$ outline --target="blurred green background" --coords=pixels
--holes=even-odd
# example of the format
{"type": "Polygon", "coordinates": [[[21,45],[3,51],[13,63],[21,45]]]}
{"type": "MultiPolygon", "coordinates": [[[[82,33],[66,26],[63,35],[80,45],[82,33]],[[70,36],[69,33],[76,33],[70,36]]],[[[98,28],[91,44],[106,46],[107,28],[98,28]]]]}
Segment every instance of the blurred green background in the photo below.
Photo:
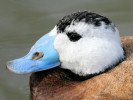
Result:
{"type": "Polygon", "coordinates": [[[113,21],[118,28],[121,36],[128,36],[133,35],[133,0],[52,0],[0,0],[0,100],[28,100],[29,98],[29,75],[17,75],[8,71],[5,66],[6,61],[21,57],[28,53],[31,47],[35,42],[37,40],[46,33],[50,31],[58,21],[60,18],[67,14],[81,10],[90,10],[90,11],[98,13],[108,17],[113,21]]]}

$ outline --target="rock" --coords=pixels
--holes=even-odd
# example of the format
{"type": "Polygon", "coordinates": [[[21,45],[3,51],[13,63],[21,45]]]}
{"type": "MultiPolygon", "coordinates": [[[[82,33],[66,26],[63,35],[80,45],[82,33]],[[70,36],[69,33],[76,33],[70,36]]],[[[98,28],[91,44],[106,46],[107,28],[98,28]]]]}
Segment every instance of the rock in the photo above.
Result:
{"type": "Polygon", "coordinates": [[[122,37],[121,39],[123,46],[125,50],[125,56],[126,56],[125,60],[118,65],[114,68],[105,73],[95,76],[84,81],[74,81],[67,79],[64,73],[59,68],[55,68],[45,71],[37,72],[32,74],[30,78],[30,82],[31,98],[34,100],[133,100],[133,36],[128,36],[130,37],[122,37]]]}

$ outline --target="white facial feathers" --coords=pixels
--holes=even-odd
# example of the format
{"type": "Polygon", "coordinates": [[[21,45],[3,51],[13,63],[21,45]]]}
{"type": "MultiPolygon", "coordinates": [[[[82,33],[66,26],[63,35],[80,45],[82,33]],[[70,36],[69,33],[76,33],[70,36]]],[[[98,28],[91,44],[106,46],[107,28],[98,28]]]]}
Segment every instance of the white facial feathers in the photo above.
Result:
{"type": "Polygon", "coordinates": [[[88,24],[84,22],[72,22],[70,26],[67,26],[64,32],[62,33],[58,33],[54,43],[54,45],[57,50],[59,54],[59,58],[61,62],[61,67],[65,69],[69,69],[70,70],[76,74],[83,76],[85,76],[91,74],[98,73],[103,71],[109,67],[115,64],[124,58],[124,52],[122,48],[120,40],[119,33],[116,27],[112,24],[110,26],[105,25],[105,23],[102,23],[102,25],[98,27],[95,26],[91,24],[88,24]],[[82,36],[82,38],[75,42],[70,41],[67,35],[66,36],[66,32],[72,32],[74,31],[82,36]]]}
{"type": "Polygon", "coordinates": [[[117,40],[119,41],[120,40],[119,33],[118,29],[115,27],[113,23],[109,25],[107,25],[103,22],[101,22],[101,26],[97,27],[92,24],[88,24],[84,22],[72,22],[71,25],[66,27],[65,31],[68,32],[74,32],[74,31],[81,35],[81,36],[86,37],[96,37],[110,39],[110,38],[114,39],[113,38],[118,38],[116,39],[114,40],[117,40]]]}

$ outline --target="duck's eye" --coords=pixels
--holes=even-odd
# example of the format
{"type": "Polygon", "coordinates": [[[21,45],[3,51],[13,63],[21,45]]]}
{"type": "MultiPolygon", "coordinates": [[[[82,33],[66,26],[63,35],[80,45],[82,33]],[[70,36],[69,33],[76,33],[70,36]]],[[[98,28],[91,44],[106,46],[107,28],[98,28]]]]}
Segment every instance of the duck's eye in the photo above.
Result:
{"type": "Polygon", "coordinates": [[[67,35],[68,36],[70,40],[74,42],[79,40],[81,37],[81,35],[80,35],[75,32],[68,32],[67,35]]]}
{"type": "Polygon", "coordinates": [[[32,57],[33,60],[37,60],[43,57],[43,53],[41,52],[35,52],[32,57]]]}

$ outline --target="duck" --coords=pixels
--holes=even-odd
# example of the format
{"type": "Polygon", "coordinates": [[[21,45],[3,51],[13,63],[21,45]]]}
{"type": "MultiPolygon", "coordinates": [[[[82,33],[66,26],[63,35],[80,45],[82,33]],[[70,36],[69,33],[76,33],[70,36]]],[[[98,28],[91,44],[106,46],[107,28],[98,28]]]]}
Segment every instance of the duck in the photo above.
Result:
{"type": "MultiPolygon", "coordinates": [[[[19,74],[23,74],[32,73],[30,77],[30,84],[31,96],[33,100],[40,100],[40,98],[54,100],[69,100],[67,99],[76,100],[82,100],[86,99],[88,100],[93,99],[108,98],[108,97],[113,98],[117,98],[117,96],[112,94],[114,93],[108,90],[112,89],[113,91],[112,81],[115,81],[116,77],[119,78],[118,74],[119,72],[114,70],[118,70],[120,66],[126,58],[126,48],[125,50],[120,38],[119,31],[113,22],[111,22],[109,18],[89,11],[80,11],[65,16],[60,20],[52,30],[40,38],[33,46],[27,55],[23,57],[10,61],[9,60],[6,64],[9,71],[19,74]]],[[[133,37],[129,40],[132,41],[130,44],[133,44],[133,38],[133,37]]],[[[131,95],[128,97],[133,98],[131,95]]],[[[120,78],[116,80],[121,80],[120,78]]],[[[115,89],[118,90],[120,89],[115,89]]]]}

